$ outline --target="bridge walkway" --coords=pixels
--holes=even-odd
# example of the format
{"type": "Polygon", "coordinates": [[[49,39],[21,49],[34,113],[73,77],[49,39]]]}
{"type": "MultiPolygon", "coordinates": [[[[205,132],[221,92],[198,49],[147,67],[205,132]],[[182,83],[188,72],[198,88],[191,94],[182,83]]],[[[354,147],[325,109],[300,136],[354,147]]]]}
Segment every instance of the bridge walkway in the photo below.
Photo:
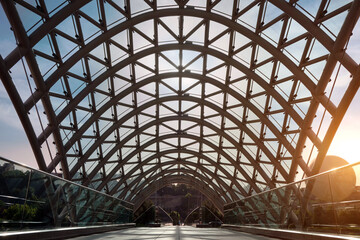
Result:
{"type": "Polygon", "coordinates": [[[87,236],[72,238],[74,240],[98,240],[102,239],[121,240],[197,240],[199,239],[210,240],[275,240],[277,239],[258,235],[254,235],[247,233],[239,232],[218,228],[198,228],[187,226],[168,226],[166,227],[160,227],[155,228],[145,227],[133,228],[122,230],[117,231],[109,232],[87,236]]]}

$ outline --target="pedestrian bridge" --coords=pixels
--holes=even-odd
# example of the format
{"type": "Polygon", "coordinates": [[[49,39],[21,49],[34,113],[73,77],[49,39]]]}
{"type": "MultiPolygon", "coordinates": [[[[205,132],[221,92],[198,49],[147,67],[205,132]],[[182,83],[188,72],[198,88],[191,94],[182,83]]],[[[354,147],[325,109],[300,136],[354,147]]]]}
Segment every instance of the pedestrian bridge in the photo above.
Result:
{"type": "Polygon", "coordinates": [[[133,228],[125,230],[110,232],[102,234],[97,234],[89,236],[74,238],[72,239],[85,240],[107,239],[122,240],[127,240],[136,239],[140,240],[144,239],[151,240],[191,240],[195,239],[220,240],[234,240],[238,239],[249,240],[266,240],[277,239],[263,236],[258,236],[247,233],[241,233],[229,230],[197,228],[184,226],[172,226],[174,227],[150,228],[133,228]]]}
{"type": "MultiPolygon", "coordinates": [[[[4,234],[43,229],[56,232],[65,229],[91,233],[125,227],[134,222],[139,225],[158,224],[158,207],[176,224],[182,221],[178,214],[185,204],[176,211],[169,206],[149,204],[149,199],[165,188],[184,184],[197,191],[200,199],[197,203],[187,196],[187,210],[192,203],[200,210],[192,215],[193,223],[202,226],[208,223],[211,215],[224,226],[220,229],[179,227],[121,229],[123,236],[138,233],[149,238],[197,238],[197,233],[207,239],[231,237],[243,234],[232,230],[238,230],[278,237],[320,233],[344,235],[360,235],[360,187],[358,163],[327,154],[337,131],[359,89],[360,83],[359,51],[360,47],[360,0],[328,0],[117,0],[1,0],[0,92],[6,92],[8,96],[1,96],[0,101],[12,106],[17,118],[11,117],[7,124],[0,123],[1,142],[16,138],[16,131],[9,126],[19,120],[33,155],[22,155],[13,161],[0,157],[0,224],[4,234]],[[153,221],[139,223],[141,216],[151,216],[153,221]],[[30,159],[34,159],[32,168],[24,165],[30,159]]],[[[357,146],[348,150],[356,158],[357,146]]],[[[244,238],[262,238],[244,234],[244,238]]]]}

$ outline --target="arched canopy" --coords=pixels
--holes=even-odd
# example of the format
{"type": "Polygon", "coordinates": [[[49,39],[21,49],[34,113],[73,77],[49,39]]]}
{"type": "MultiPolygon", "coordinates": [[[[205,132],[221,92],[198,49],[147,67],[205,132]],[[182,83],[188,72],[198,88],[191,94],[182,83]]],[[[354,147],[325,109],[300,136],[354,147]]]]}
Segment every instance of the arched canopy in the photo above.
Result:
{"type": "Polygon", "coordinates": [[[222,212],[224,201],[218,198],[217,193],[207,187],[206,183],[195,178],[190,175],[182,174],[177,175],[168,175],[159,180],[154,180],[151,184],[147,186],[142,190],[140,194],[138,194],[134,200],[134,211],[136,211],[147,198],[148,198],[155,192],[166,186],[172,185],[174,183],[182,184],[186,184],[191,186],[195,186],[196,189],[209,199],[210,199],[215,206],[222,212]]]}
{"type": "Polygon", "coordinates": [[[0,0],[11,25],[17,45],[8,55],[0,57],[0,77],[22,122],[40,169],[50,172],[62,171],[63,177],[132,202],[138,207],[144,199],[163,186],[174,183],[193,184],[221,210],[223,204],[293,181],[298,170],[310,175],[317,172],[344,114],[359,87],[360,69],[346,48],[360,14],[360,1],[310,1],[261,0],[249,1],[171,0],[167,1],[153,0],[116,1],[110,0],[32,1],[0,0]],[[348,83],[349,88],[333,98],[340,69],[342,76],[351,76],[340,80],[348,83]],[[28,81],[29,95],[23,96],[24,87],[17,79],[20,70],[28,81]],[[317,158],[312,172],[308,164],[311,158],[317,158]]]}

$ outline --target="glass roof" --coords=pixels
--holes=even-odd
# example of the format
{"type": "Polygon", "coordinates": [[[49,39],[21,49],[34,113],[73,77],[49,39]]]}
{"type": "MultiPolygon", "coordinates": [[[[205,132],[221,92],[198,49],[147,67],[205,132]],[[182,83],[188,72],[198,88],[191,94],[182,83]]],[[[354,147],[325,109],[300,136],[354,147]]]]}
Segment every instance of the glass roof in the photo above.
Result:
{"type": "Polygon", "coordinates": [[[1,60],[2,79],[18,113],[30,141],[40,169],[50,172],[60,170],[65,178],[135,203],[164,185],[179,181],[207,189],[202,193],[220,197],[219,204],[228,203],[253,194],[291,182],[305,174],[310,174],[309,160],[316,158],[320,164],[339,124],[337,119],[345,114],[338,110],[341,104],[345,110],[351,101],[343,98],[345,91],[338,91],[340,80],[342,86],[352,83],[358,67],[346,47],[359,16],[359,7],[357,1],[257,0],[253,1],[227,0],[79,0],[65,1],[37,0],[21,1],[0,1],[11,24],[18,46],[1,60]],[[25,94],[17,94],[24,83],[28,86],[25,94]]]}

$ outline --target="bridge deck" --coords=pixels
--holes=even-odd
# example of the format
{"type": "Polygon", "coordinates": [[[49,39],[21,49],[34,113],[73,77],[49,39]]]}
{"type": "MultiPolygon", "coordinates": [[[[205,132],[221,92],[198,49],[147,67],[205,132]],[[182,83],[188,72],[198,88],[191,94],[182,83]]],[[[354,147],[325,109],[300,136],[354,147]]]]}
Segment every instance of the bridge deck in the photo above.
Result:
{"type": "Polygon", "coordinates": [[[209,228],[197,228],[186,226],[168,226],[170,227],[152,228],[134,228],[92,235],[73,238],[71,239],[82,240],[95,240],[100,239],[123,240],[156,240],[191,240],[189,239],[224,240],[267,240],[276,239],[267,237],[245,233],[232,231],[223,229],[209,228]]]}

